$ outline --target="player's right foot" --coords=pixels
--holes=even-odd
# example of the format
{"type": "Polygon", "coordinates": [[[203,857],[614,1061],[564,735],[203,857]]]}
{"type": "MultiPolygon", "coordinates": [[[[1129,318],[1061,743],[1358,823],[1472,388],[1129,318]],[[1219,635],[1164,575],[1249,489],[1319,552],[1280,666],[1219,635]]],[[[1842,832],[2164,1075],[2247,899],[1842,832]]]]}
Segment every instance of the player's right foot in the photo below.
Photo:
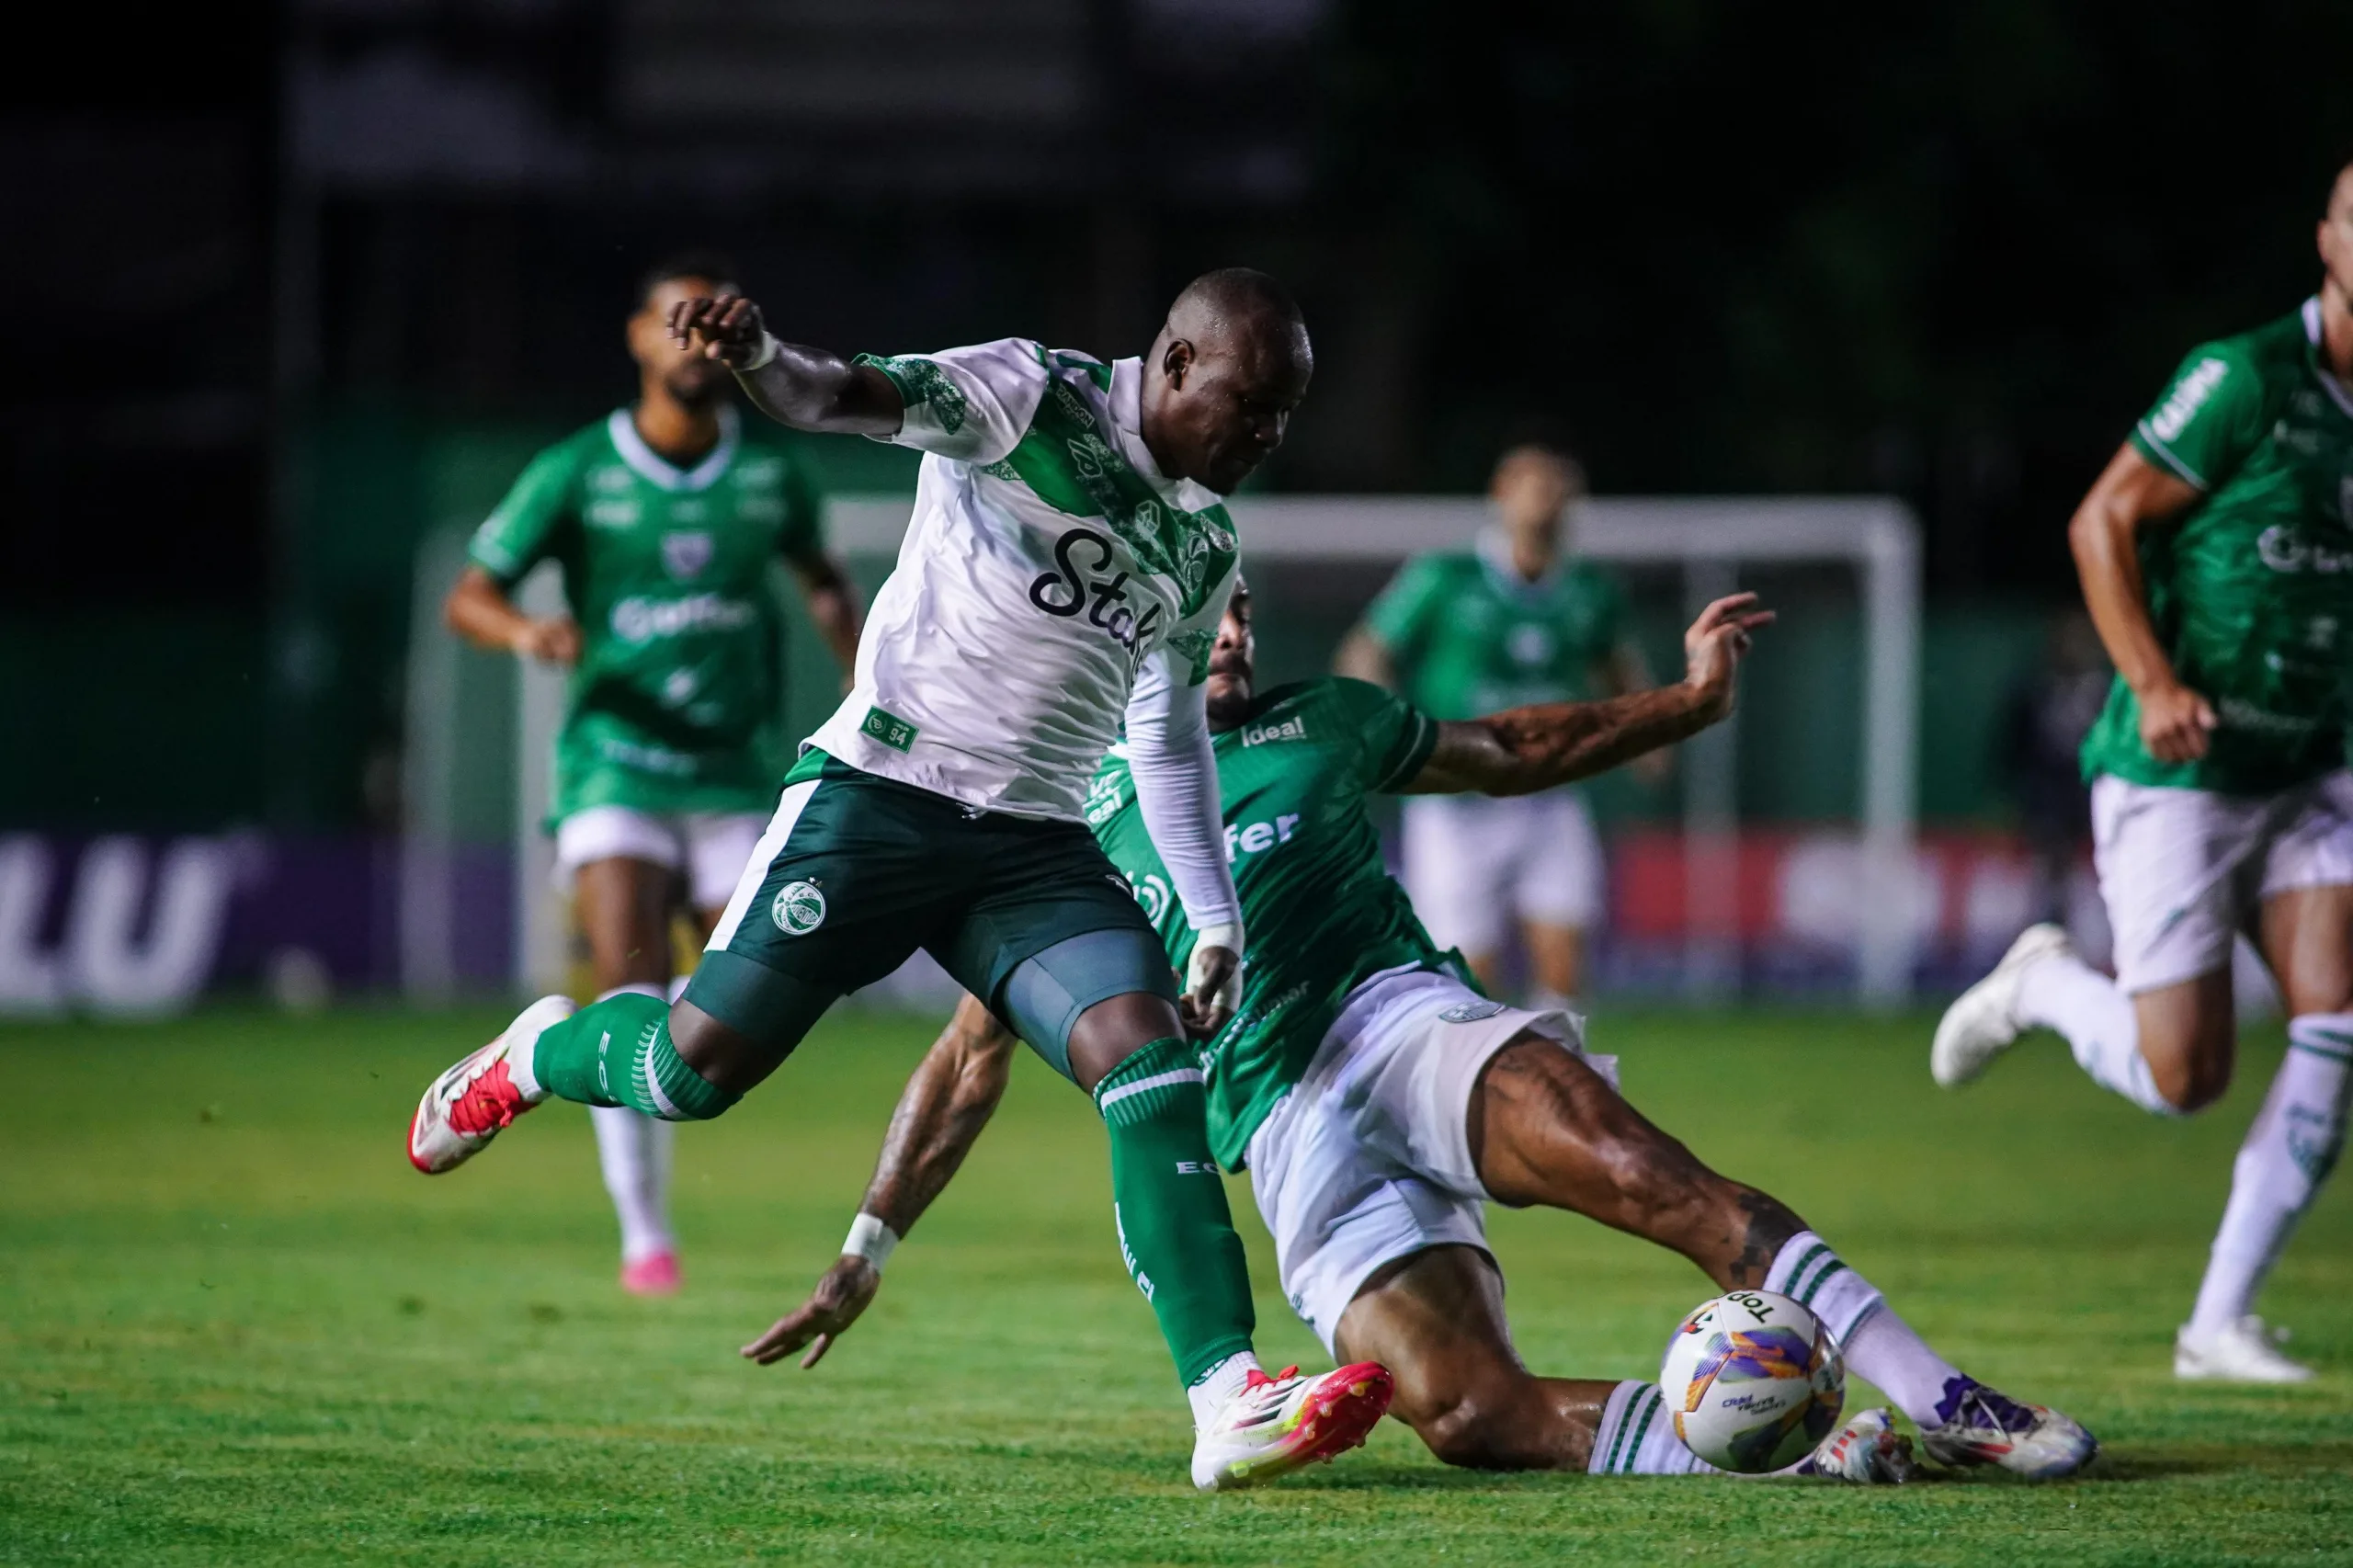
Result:
{"type": "Polygon", "coordinates": [[[681,1289],[682,1280],[676,1255],[671,1251],[661,1251],[623,1265],[620,1276],[620,1288],[631,1294],[646,1297],[674,1295],[681,1289]]]}
{"type": "Polygon", "coordinates": [[[1798,1474],[1860,1484],[1900,1484],[1912,1480],[1916,1472],[1911,1439],[1895,1430],[1892,1409],[1868,1409],[1846,1419],[1797,1469],[1798,1474]]]}
{"type": "Polygon", "coordinates": [[[1272,1376],[1253,1368],[1245,1385],[1198,1434],[1191,1471],[1195,1485],[1205,1492],[1257,1485],[1311,1463],[1324,1461],[1361,1444],[1387,1409],[1394,1390],[1391,1373],[1378,1363],[1365,1361],[1314,1377],[1301,1377],[1295,1366],[1272,1376]]]}
{"type": "Polygon", "coordinates": [[[1971,1380],[1956,1400],[1953,1416],[1936,1426],[1922,1428],[1922,1447],[1930,1458],[1949,1467],[1995,1466],[2032,1480],[2052,1480],[2074,1474],[2096,1457],[2099,1446],[2091,1434],[2069,1417],[2047,1407],[2020,1403],[1971,1380]]]}
{"type": "Polygon", "coordinates": [[[1932,1043],[1931,1072],[1938,1085],[1949,1088],[1975,1079],[2022,1034],[2025,1026],[2017,1015],[2020,983],[2027,969],[2041,960],[2068,952],[2071,947],[2063,927],[2046,922],[2031,926],[2017,938],[1993,971],[1953,1002],[1941,1018],[1932,1043]]]}
{"type": "Polygon", "coordinates": [[[2271,1384],[2293,1384],[2308,1381],[2315,1375],[2313,1369],[2280,1353],[2259,1317],[2251,1314],[2235,1321],[2218,1333],[2194,1338],[2187,1324],[2177,1332],[2174,1369],[2177,1379],[2271,1384]]]}
{"type": "Polygon", "coordinates": [[[529,1006],[497,1038],[443,1073],[426,1091],[412,1119],[407,1148],[409,1160],[421,1173],[438,1174],[452,1169],[486,1145],[502,1130],[538,1101],[526,1096],[511,1079],[510,1052],[576,1010],[570,997],[551,994],[529,1006]]]}

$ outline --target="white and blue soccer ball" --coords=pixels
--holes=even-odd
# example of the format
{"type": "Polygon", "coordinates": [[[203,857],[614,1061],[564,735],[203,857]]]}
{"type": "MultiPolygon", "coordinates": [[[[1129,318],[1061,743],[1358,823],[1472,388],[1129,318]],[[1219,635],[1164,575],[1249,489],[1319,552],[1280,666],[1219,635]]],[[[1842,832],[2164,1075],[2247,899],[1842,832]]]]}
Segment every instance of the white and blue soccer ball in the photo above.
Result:
{"type": "Polygon", "coordinates": [[[1752,1475],[1778,1471],[1803,1459],[1836,1426],[1845,1401],[1844,1362],[1824,1327],[1805,1307],[1785,1296],[1758,1290],[1735,1290],[1700,1304],[1678,1324],[1663,1358],[1659,1385],[1678,1437],[1698,1458],[1722,1470],[1752,1475]]]}

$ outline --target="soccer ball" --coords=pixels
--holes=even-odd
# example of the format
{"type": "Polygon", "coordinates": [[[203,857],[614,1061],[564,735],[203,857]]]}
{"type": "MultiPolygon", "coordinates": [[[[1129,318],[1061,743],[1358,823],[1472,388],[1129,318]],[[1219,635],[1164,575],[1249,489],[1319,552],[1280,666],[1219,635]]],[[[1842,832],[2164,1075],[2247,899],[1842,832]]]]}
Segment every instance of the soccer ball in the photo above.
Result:
{"type": "Polygon", "coordinates": [[[1807,1309],[1789,1297],[1763,1291],[1737,1290],[1702,1303],[1682,1321],[1666,1348],[1658,1382],[1679,1438],[1698,1458],[1722,1470],[1752,1475],[1777,1471],[1804,1459],[1838,1422],[1844,1401],[1844,1362],[1824,1328],[1807,1309]]]}

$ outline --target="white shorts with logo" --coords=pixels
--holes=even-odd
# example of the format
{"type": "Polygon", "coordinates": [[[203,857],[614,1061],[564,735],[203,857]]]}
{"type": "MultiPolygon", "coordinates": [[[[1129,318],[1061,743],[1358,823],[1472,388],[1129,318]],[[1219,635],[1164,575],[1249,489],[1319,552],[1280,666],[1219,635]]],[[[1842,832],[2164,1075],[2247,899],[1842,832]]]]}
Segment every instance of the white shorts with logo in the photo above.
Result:
{"type": "MultiPolygon", "coordinates": [[[[1257,1207],[1275,1241],[1282,1290],[1329,1350],[1341,1314],[1367,1278],[1385,1264],[1442,1244],[1484,1246],[1483,1191],[1467,1141],[1467,1113],[1480,1073],[1495,1054],[1526,1029],[1580,1052],[1580,1026],[1568,1013],[1529,1013],[1488,1000],[1449,976],[1412,967],[1377,974],[1352,991],[1299,1084],[1275,1108],[1249,1142],[1248,1162],[1257,1207]]],[[[1614,1059],[1597,1058],[1592,1063],[1614,1081],[1614,1059]]]]}
{"type": "Polygon", "coordinates": [[[2298,888],[2353,884],[2353,774],[2341,769],[2306,785],[2269,795],[2234,796],[2193,790],[2140,785],[2110,776],[2097,778],[2090,790],[2096,869],[2111,926],[2119,986],[2129,994],[2161,988],[2229,967],[2234,934],[2250,929],[2264,900],[2298,888]]]}
{"type": "Polygon", "coordinates": [[[1520,797],[1415,796],[1404,801],[1403,819],[1404,880],[1417,914],[1438,945],[1474,955],[1495,954],[1509,944],[1515,921],[1583,929],[1596,925],[1603,910],[1605,859],[1587,804],[1577,790],[1556,790],[1520,797]]]}
{"type": "Polygon", "coordinates": [[[768,822],[766,814],[737,812],[653,813],[617,805],[599,805],[582,809],[561,820],[555,835],[558,876],[567,879],[581,867],[603,859],[621,858],[651,862],[684,876],[691,906],[699,912],[725,907],[768,822]]]}

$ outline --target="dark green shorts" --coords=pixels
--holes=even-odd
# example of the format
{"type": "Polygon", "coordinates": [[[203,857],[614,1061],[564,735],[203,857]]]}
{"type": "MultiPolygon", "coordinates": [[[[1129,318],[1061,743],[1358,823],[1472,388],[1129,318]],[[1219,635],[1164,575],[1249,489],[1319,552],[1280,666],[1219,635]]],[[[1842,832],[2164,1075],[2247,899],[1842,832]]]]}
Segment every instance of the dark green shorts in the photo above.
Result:
{"type": "MultiPolygon", "coordinates": [[[[796,766],[758,852],[767,868],[748,899],[740,886],[685,994],[696,1006],[751,1039],[788,1051],[835,999],[888,976],[919,948],[1029,1039],[1048,1006],[1029,998],[1114,986],[1103,995],[1148,989],[1173,1001],[1178,993],[1162,945],[1126,882],[1084,825],[977,811],[926,790],[865,773],[813,750],[796,766]],[[1033,967],[1008,1013],[1006,983],[1023,963],[1061,948],[1046,966],[1063,977],[1061,988],[1038,986],[1033,967]],[[1113,933],[1140,940],[1072,943],[1089,933],[1113,933]],[[1106,966],[1107,946],[1130,956],[1106,966]]],[[[1065,1040],[1031,1039],[1053,1061],[1065,1040]]]]}

